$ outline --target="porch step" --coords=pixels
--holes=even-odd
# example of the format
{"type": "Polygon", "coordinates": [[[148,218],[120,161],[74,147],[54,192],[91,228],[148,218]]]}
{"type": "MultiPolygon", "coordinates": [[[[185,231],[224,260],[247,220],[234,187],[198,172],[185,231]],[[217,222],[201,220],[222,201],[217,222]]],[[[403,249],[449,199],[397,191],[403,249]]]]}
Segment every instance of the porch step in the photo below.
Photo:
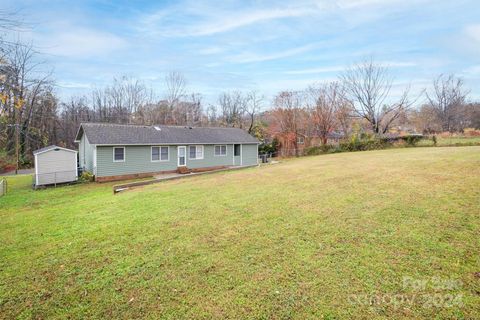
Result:
{"type": "Polygon", "coordinates": [[[188,167],[183,166],[181,167],[177,167],[177,172],[180,174],[187,174],[192,172],[191,169],[186,168],[188,167]]]}

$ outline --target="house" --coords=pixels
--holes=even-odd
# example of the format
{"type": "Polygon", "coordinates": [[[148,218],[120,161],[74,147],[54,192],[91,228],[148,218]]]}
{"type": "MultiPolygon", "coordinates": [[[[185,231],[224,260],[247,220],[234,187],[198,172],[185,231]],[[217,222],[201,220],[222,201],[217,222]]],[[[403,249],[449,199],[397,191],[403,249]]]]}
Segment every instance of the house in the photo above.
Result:
{"type": "Polygon", "coordinates": [[[75,142],[79,143],[79,166],[94,174],[96,181],[108,181],[151,176],[155,174],[182,171],[191,171],[195,172],[237,166],[249,166],[258,164],[258,147],[259,141],[240,128],[217,128],[201,127],[167,126],[124,125],[100,123],[82,123],[77,133],[75,142]]]}
{"type": "Polygon", "coordinates": [[[35,186],[56,184],[76,181],[78,177],[77,168],[77,151],[59,147],[55,145],[52,145],[47,147],[39,149],[33,152],[34,156],[35,174],[35,186]]]}

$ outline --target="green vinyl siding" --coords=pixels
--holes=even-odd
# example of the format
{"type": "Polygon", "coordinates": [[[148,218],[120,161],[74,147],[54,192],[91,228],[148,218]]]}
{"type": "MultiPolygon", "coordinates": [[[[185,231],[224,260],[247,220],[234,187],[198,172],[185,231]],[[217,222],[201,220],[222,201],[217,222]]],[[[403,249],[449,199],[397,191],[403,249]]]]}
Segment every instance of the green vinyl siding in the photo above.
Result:
{"type": "Polygon", "coordinates": [[[242,153],[242,165],[245,166],[254,165],[258,164],[258,145],[256,144],[243,144],[241,149],[242,153]]]}
{"type": "Polygon", "coordinates": [[[226,145],[226,156],[214,156],[214,145],[204,145],[204,155],[203,159],[189,159],[189,149],[187,144],[187,160],[186,162],[187,168],[200,168],[216,166],[233,166],[233,145],[229,144],[231,145],[226,145]]]}
{"type": "MultiPolygon", "coordinates": [[[[178,166],[177,151],[177,145],[171,145],[169,148],[169,161],[151,162],[151,146],[125,146],[125,162],[113,162],[113,146],[97,146],[97,177],[122,175],[166,171],[176,170],[178,166]]],[[[203,159],[190,159],[189,145],[186,145],[186,164],[187,168],[200,168],[220,166],[224,166],[241,165],[238,159],[234,165],[233,144],[226,145],[226,156],[214,156],[214,145],[203,145],[203,159]]],[[[242,165],[250,165],[257,164],[257,144],[242,145],[242,165]]]]}
{"type": "Polygon", "coordinates": [[[97,146],[97,177],[133,174],[177,170],[177,150],[176,146],[169,146],[169,161],[151,161],[151,146],[125,146],[125,162],[113,162],[113,146],[97,146]]]}

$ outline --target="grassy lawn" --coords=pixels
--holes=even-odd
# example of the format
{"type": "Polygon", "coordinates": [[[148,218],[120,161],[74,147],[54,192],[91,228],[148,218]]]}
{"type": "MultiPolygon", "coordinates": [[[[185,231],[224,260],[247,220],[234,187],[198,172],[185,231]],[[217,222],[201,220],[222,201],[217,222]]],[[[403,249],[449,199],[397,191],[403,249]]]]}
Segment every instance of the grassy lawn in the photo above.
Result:
{"type": "MultiPolygon", "coordinates": [[[[480,146],[480,137],[475,137],[457,136],[447,137],[437,136],[437,146],[480,146]]],[[[430,139],[424,139],[426,140],[421,140],[418,144],[418,146],[433,146],[433,141],[430,139]]]]}
{"type": "Polygon", "coordinates": [[[289,160],[279,164],[167,182],[112,195],[112,184],[88,184],[33,191],[29,188],[30,177],[9,178],[10,192],[0,200],[0,318],[182,318],[249,318],[298,319],[447,318],[480,319],[480,147],[451,147],[447,148],[410,148],[335,154],[289,160]]]}

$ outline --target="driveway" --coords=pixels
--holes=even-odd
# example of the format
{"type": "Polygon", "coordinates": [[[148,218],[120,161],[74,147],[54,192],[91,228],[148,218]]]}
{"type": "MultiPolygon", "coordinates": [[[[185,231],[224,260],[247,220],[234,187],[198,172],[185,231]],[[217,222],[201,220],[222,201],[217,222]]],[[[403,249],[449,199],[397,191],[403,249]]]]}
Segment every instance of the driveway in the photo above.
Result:
{"type": "MultiPolygon", "coordinates": [[[[18,169],[18,174],[32,174],[34,173],[34,169],[20,169],[19,171],[18,169]]],[[[14,170],[6,173],[0,173],[0,176],[10,176],[15,175],[15,171],[14,170]]]]}

